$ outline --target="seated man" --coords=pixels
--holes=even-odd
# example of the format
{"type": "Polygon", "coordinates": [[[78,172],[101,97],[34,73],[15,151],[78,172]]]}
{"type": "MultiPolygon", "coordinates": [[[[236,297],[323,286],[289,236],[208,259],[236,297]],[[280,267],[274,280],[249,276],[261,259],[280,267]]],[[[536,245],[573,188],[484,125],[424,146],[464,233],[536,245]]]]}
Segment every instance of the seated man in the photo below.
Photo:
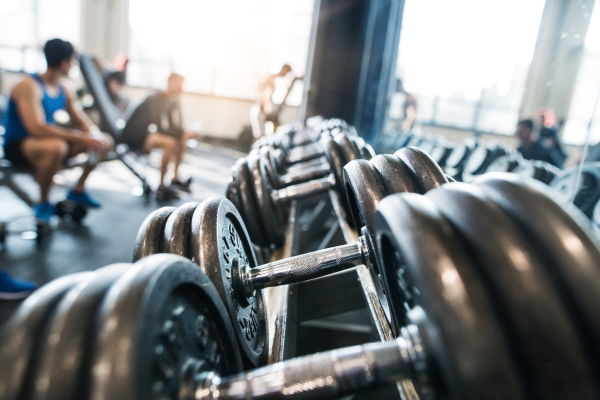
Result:
{"type": "MultiPolygon", "coordinates": [[[[40,201],[35,207],[35,214],[38,219],[48,222],[54,213],[54,206],[47,200],[54,176],[67,158],[85,152],[93,151],[97,160],[103,159],[112,145],[112,139],[107,135],[99,132],[81,109],[76,104],[74,98],[60,83],[60,79],[67,76],[72,64],[74,49],[70,43],[59,39],[52,39],[45,44],[44,51],[48,66],[46,72],[40,75],[27,76],[15,86],[11,93],[4,124],[6,129],[4,147],[5,157],[15,165],[32,168],[40,188],[40,201]],[[68,113],[74,129],[65,129],[55,125],[55,113],[61,109],[68,113]]],[[[84,190],[85,181],[96,164],[91,162],[85,165],[80,179],[68,194],[67,198],[78,203],[96,208],[100,207],[99,203],[90,197],[84,190]]]]}
{"type": "Polygon", "coordinates": [[[147,153],[154,149],[161,149],[163,153],[160,169],[160,185],[156,194],[158,201],[176,197],[174,189],[189,191],[190,179],[184,182],[179,179],[178,172],[187,140],[198,135],[183,130],[179,100],[182,90],[184,79],[181,75],[173,73],[168,78],[167,87],[164,91],[160,91],[150,95],[132,111],[123,130],[123,142],[133,150],[141,150],[147,153]],[[165,177],[169,164],[172,160],[174,166],[171,187],[165,186],[165,177]]]}
{"type": "Polygon", "coordinates": [[[532,120],[528,119],[519,122],[517,126],[516,136],[519,138],[520,142],[519,147],[516,149],[522,154],[523,158],[530,160],[540,160],[548,162],[555,165],[553,160],[548,150],[538,141],[533,138],[533,130],[534,124],[532,120]]]}

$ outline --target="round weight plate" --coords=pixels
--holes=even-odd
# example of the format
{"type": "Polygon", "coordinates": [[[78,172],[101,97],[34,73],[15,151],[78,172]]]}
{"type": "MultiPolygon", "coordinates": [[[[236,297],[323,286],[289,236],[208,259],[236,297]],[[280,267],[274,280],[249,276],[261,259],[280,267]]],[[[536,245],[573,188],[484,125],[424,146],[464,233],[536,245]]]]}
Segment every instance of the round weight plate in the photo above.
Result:
{"type": "Polygon", "coordinates": [[[494,315],[492,305],[465,247],[446,220],[442,218],[431,200],[420,194],[393,194],[382,200],[378,206],[376,216],[377,238],[383,278],[392,308],[396,331],[407,322],[417,322],[428,356],[436,365],[444,382],[447,393],[440,394],[439,398],[466,399],[524,399],[517,376],[517,369],[509,355],[507,342],[494,315]],[[425,315],[415,321],[413,317],[421,308],[425,315]],[[406,321],[406,309],[411,310],[406,321]]]}
{"type": "Polygon", "coordinates": [[[378,171],[387,194],[410,192],[419,192],[418,186],[414,179],[414,175],[409,167],[401,160],[397,157],[392,155],[378,155],[370,161],[374,168],[378,171]]]}
{"type": "Polygon", "coordinates": [[[76,204],[72,210],[71,215],[71,217],[72,221],[77,222],[77,223],[83,220],[87,214],[87,208],[81,205],[77,204],[76,204]]]}
{"type": "Polygon", "coordinates": [[[201,203],[194,215],[192,224],[193,230],[193,259],[212,280],[228,310],[242,353],[245,365],[249,367],[266,364],[268,350],[266,344],[268,336],[263,296],[260,290],[256,291],[254,296],[247,300],[241,290],[236,289],[233,276],[236,271],[246,265],[252,268],[257,266],[256,256],[246,230],[238,213],[228,200],[220,198],[211,198],[201,203]]]}
{"type": "Polygon", "coordinates": [[[457,182],[453,177],[449,175],[445,175],[447,180],[448,180],[449,183],[455,183],[457,182]]]}
{"type": "Polygon", "coordinates": [[[190,253],[190,243],[191,221],[194,211],[199,204],[195,202],[190,202],[182,205],[172,212],[168,218],[165,225],[163,239],[162,252],[166,253],[179,255],[187,258],[191,258],[190,253]]]}
{"type": "Polygon", "coordinates": [[[250,237],[254,243],[260,246],[270,246],[270,241],[260,220],[256,196],[252,187],[252,174],[251,174],[245,158],[236,162],[238,175],[236,180],[238,184],[238,192],[240,196],[242,208],[241,211],[245,225],[250,233],[250,237]]]}
{"type": "Polygon", "coordinates": [[[89,361],[91,345],[94,336],[93,329],[98,308],[105,294],[114,282],[126,271],[131,268],[133,264],[116,264],[96,270],[86,279],[82,281],[67,293],[57,305],[48,322],[42,337],[31,368],[32,376],[30,387],[32,393],[30,398],[39,400],[44,399],[53,399],[60,400],[81,398],[86,389],[86,382],[91,372],[89,361]]]}
{"type": "Polygon", "coordinates": [[[581,212],[574,208],[569,211],[567,202],[562,206],[553,200],[554,193],[542,183],[531,180],[524,180],[513,174],[490,174],[478,179],[475,183],[482,185],[488,195],[517,221],[527,236],[539,249],[538,253],[544,258],[546,269],[550,272],[554,282],[570,311],[574,321],[578,327],[581,340],[587,346],[589,354],[595,367],[596,376],[600,376],[600,361],[596,355],[600,353],[600,315],[597,308],[600,303],[600,270],[594,266],[600,265],[600,251],[597,244],[597,240],[589,229],[589,221],[581,212]]]}
{"type": "Polygon", "coordinates": [[[571,322],[568,311],[564,306],[547,273],[542,258],[529,241],[527,235],[491,200],[485,196],[483,191],[472,185],[456,184],[447,188],[429,192],[426,196],[434,201],[440,211],[460,233],[477,262],[479,272],[496,300],[497,314],[503,318],[503,327],[511,339],[512,354],[523,368],[522,373],[527,386],[531,393],[537,393],[542,399],[596,398],[597,392],[590,370],[584,357],[576,330],[571,322]]]}
{"type": "Polygon", "coordinates": [[[237,176],[237,170],[234,175],[235,176],[230,177],[227,183],[226,190],[226,198],[231,201],[238,210],[238,212],[241,208],[239,199],[239,195],[236,182],[235,183],[235,179],[237,176]]]}
{"type": "Polygon", "coordinates": [[[81,281],[88,278],[91,274],[86,272],[73,274],[54,280],[38,289],[22,303],[0,332],[0,377],[0,399],[9,400],[24,398],[24,391],[31,389],[30,385],[24,385],[28,377],[30,362],[37,356],[36,350],[39,345],[39,336],[53,310],[64,295],[81,281]]]}
{"type": "Polygon", "coordinates": [[[464,170],[466,174],[473,175],[477,175],[483,172],[485,167],[489,160],[493,155],[495,151],[493,144],[479,146],[472,152],[466,162],[464,170]]]}
{"type": "Polygon", "coordinates": [[[433,149],[431,155],[432,159],[441,167],[446,166],[447,159],[454,149],[454,148],[446,144],[440,144],[433,149]]]}
{"type": "Polygon", "coordinates": [[[409,167],[420,190],[420,193],[425,193],[443,184],[448,182],[445,175],[437,164],[428,154],[417,148],[411,147],[407,147],[397,151],[394,155],[404,162],[409,167]]]}
{"type": "Polygon", "coordinates": [[[344,164],[357,159],[361,159],[361,155],[353,141],[349,139],[349,137],[344,133],[338,133],[333,136],[334,140],[338,145],[341,151],[344,160],[344,164]]]}
{"type": "Polygon", "coordinates": [[[469,138],[460,143],[452,152],[448,157],[446,162],[446,166],[452,168],[459,168],[466,160],[471,152],[476,147],[477,143],[474,139],[469,138]]]}
{"type": "Polygon", "coordinates": [[[273,164],[272,155],[271,153],[273,149],[268,147],[263,147],[260,151],[259,156],[265,164],[265,170],[267,174],[264,178],[269,180],[269,184],[275,189],[279,189],[283,186],[281,182],[273,164]]]}
{"type": "MultiPolygon", "coordinates": [[[[338,144],[330,137],[323,137],[320,142],[324,150],[324,154],[331,168],[331,172],[334,174],[335,180],[335,188],[337,193],[341,194],[345,193],[345,185],[343,173],[343,169],[346,163],[342,155],[338,144]]],[[[347,215],[348,221],[351,221],[351,211],[348,204],[346,196],[340,194],[339,198],[342,206],[347,215]]]]}
{"type": "Polygon", "coordinates": [[[159,253],[162,251],[161,246],[165,225],[170,215],[177,208],[173,207],[163,207],[151,213],[143,222],[138,231],[134,248],[133,260],[134,262],[149,255],[159,253]]]}
{"type": "Polygon", "coordinates": [[[241,361],[237,347],[232,342],[233,332],[226,310],[210,280],[191,261],[175,255],[159,254],[142,259],[120,277],[107,293],[98,314],[98,333],[93,348],[92,362],[93,366],[89,397],[93,399],[106,399],[193,398],[193,375],[189,376],[190,369],[199,373],[213,371],[223,375],[240,372],[241,361]]]}
{"type": "Polygon", "coordinates": [[[344,179],[346,183],[346,193],[352,216],[354,226],[357,232],[362,232],[362,227],[366,227],[367,233],[367,242],[371,256],[372,263],[378,274],[375,250],[375,225],[374,218],[376,206],[387,194],[386,190],[378,173],[371,163],[365,160],[356,160],[347,164],[344,168],[344,179]]]}
{"type": "Polygon", "coordinates": [[[282,245],[284,241],[285,229],[285,224],[283,215],[279,206],[275,204],[271,195],[273,190],[270,184],[269,179],[265,177],[268,174],[266,164],[259,156],[248,156],[247,162],[252,178],[252,185],[258,206],[257,212],[260,216],[261,224],[265,229],[265,236],[270,243],[278,247],[282,245]]]}
{"type": "Polygon", "coordinates": [[[490,163],[485,172],[511,172],[519,166],[519,160],[514,157],[515,156],[510,155],[506,155],[495,159],[490,163]]]}
{"type": "Polygon", "coordinates": [[[572,200],[574,204],[590,218],[592,214],[594,205],[598,200],[600,196],[600,171],[597,167],[584,166],[579,178],[577,181],[578,169],[574,168],[567,172],[559,178],[552,182],[551,187],[560,193],[570,201],[572,200]]]}

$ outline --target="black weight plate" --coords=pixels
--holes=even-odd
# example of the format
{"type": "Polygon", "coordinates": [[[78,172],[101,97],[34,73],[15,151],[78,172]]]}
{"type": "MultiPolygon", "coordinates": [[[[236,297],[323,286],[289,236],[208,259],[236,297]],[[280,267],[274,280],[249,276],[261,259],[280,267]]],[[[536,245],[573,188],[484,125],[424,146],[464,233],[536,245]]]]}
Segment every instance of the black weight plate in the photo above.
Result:
{"type": "Polygon", "coordinates": [[[506,155],[497,158],[490,163],[485,172],[511,172],[519,166],[519,160],[512,155],[506,155]]]}
{"type": "MultiPolygon", "coordinates": [[[[539,168],[537,168],[533,162],[529,160],[525,160],[519,164],[512,172],[526,178],[531,178],[539,180],[543,177],[543,171],[539,168]]],[[[492,172],[504,172],[502,171],[489,171],[492,172]]]]}
{"type": "Polygon", "coordinates": [[[448,182],[445,175],[435,161],[431,159],[431,157],[420,149],[412,147],[407,147],[397,151],[394,155],[404,162],[409,167],[420,190],[420,193],[424,193],[441,185],[448,182]]]}
{"type": "Polygon", "coordinates": [[[191,244],[190,236],[191,232],[191,220],[195,209],[199,204],[196,202],[189,202],[180,206],[175,210],[169,216],[165,225],[163,239],[162,252],[179,255],[187,258],[191,258],[190,250],[191,244]]]}
{"type": "Polygon", "coordinates": [[[252,174],[251,174],[245,158],[240,160],[236,163],[238,174],[236,180],[238,184],[238,192],[240,196],[242,208],[241,214],[250,235],[251,240],[256,244],[264,247],[270,245],[270,241],[260,220],[258,209],[258,205],[254,191],[252,187],[252,174]]]}
{"type": "Polygon", "coordinates": [[[231,201],[238,210],[239,211],[241,207],[240,204],[239,198],[239,194],[237,190],[237,185],[235,181],[235,179],[237,176],[237,171],[234,176],[230,177],[227,183],[226,190],[226,198],[231,201]]]}
{"type": "Polygon", "coordinates": [[[457,182],[453,177],[449,175],[445,175],[447,180],[448,180],[449,183],[455,183],[457,182]]]}
{"type": "Polygon", "coordinates": [[[356,146],[354,142],[350,140],[348,136],[344,133],[338,133],[333,136],[334,140],[338,145],[341,151],[344,161],[344,165],[349,162],[361,158],[361,155],[356,146]]]}
{"type": "Polygon", "coordinates": [[[442,218],[432,201],[424,196],[410,193],[390,195],[381,201],[376,212],[377,239],[383,278],[392,308],[396,331],[406,323],[418,322],[427,354],[441,374],[443,382],[445,390],[438,398],[478,400],[485,399],[524,399],[514,362],[510,359],[506,340],[494,315],[491,301],[464,246],[447,221],[442,218]],[[419,309],[424,310],[424,318],[413,318],[419,309]],[[406,321],[406,308],[411,310],[406,321]]]}
{"type": "Polygon", "coordinates": [[[374,219],[376,206],[387,194],[385,187],[379,174],[370,162],[363,160],[355,160],[344,166],[344,179],[346,183],[346,190],[347,200],[349,204],[355,229],[359,234],[363,234],[361,228],[366,227],[367,235],[366,239],[369,247],[369,251],[372,256],[371,259],[377,273],[378,273],[376,260],[375,245],[375,223],[374,219]]]}
{"type": "Polygon", "coordinates": [[[433,149],[431,155],[432,159],[441,167],[445,167],[448,158],[454,149],[453,147],[446,144],[440,144],[433,149]]]}
{"type": "Polygon", "coordinates": [[[465,184],[455,184],[443,190],[430,191],[426,196],[434,201],[441,212],[462,235],[477,262],[481,276],[496,301],[497,314],[503,319],[503,327],[510,337],[513,356],[518,362],[529,392],[541,399],[596,398],[597,392],[591,372],[583,355],[583,350],[569,315],[545,270],[544,262],[528,238],[512,220],[477,187],[465,184]]]}
{"type": "Polygon", "coordinates": [[[91,371],[89,360],[91,345],[94,335],[93,327],[98,308],[105,294],[116,280],[126,271],[131,268],[133,264],[115,264],[96,270],[86,279],[82,281],[67,293],[57,305],[48,322],[41,339],[41,343],[33,362],[31,382],[29,388],[32,392],[28,397],[39,400],[64,400],[81,398],[85,390],[87,380],[91,371]]]}
{"type": "Polygon", "coordinates": [[[35,357],[39,347],[39,336],[53,310],[64,295],[81,281],[88,278],[91,274],[87,272],[73,274],[54,280],[38,289],[21,304],[0,332],[0,378],[0,398],[4,400],[22,399],[24,389],[30,389],[23,386],[28,377],[31,360],[35,357]]]}
{"type": "Polygon", "coordinates": [[[273,164],[272,155],[271,153],[274,149],[267,147],[263,147],[260,151],[259,155],[265,164],[265,169],[267,174],[264,178],[269,180],[270,185],[275,189],[279,189],[283,186],[281,182],[273,164]]]}
{"type": "Polygon", "coordinates": [[[156,254],[162,251],[161,247],[164,228],[168,218],[176,208],[174,207],[163,207],[149,214],[139,228],[134,247],[133,260],[134,262],[142,258],[152,254],[156,254]]]}
{"type": "Polygon", "coordinates": [[[194,387],[189,369],[226,375],[240,372],[241,361],[237,347],[234,343],[234,334],[225,309],[217,292],[207,276],[188,259],[169,254],[159,254],[144,258],[123,274],[107,293],[98,313],[98,333],[92,351],[93,373],[91,377],[89,399],[108,399],[193,398],[194,387]]]}
{"type": "Polygon", "coordinates": [[[419,188],[415,180],[414,175],[409,167],[403,161],[392,155],[378,155],[370,161],[374,168],[378,171],[387,194],[410,192],[419,192],[419,188]]]}
{"type": "Polygon", "coordinates": [[[370,160],[376,156],[377,154],[371,145],[367,143],[365,143],[365,146],[361,149],[363,157],[363,159],[368,160],[370,160]]]}
{"type": "Polygon", "coordinates": [[[347,219],[351,222],[351,211],[348,204],[346,196],[342,195],[345,191],[345,185],[343,173],[343,169],[346,163],[338,144],[330,137],[324,137],[320,142],[324,150],[324,154],[330,166],[335,179],[335,188],[337,193],[341,195],[339,197],[343,208],[347,215],[347,219]]]}
{"type": "Polygon", "coordinates": [[[600,253],[597,240],[589,228],[589,223],[584,215],[574,207],[568,212],[566,203],[562,206],[552,199],[553,193],[546,185],[536,181],[523,179],[513,174],[490,174],[478,179],[475,183],[482,185],[488,195],[517,221],[530,240],[539,248],[539,253],[544,259],[546,269],[550,272],[554,282],[574,318],[582,341],[589,349],[588,353],[594,363],[596,376],[600,376],[600,361],[596,355],[600,353],[600,315],[597,308],[600,303],[600,271],[597,267],[600,263],[600,253]]]}
{"type": "Polygon", "coordinates": [[[251,268],[257,267],[256,257],[247,232],[239,215],[228,200],[220,198],[212,198],[202,202],[195,212],[192,223],[193,231],[193,259],[211,279],[227,308],[240,346],[244,363],[248,367],[266,364],[268,350],[266,345],[266,341],[268,337],[263,295],[259,289],[252,298],[247,299],[240,290],[236,290],[233,278],[235,269],[247,265],[251,268]]]}
{"type": "Polygon", "coordinates": [[[460,143],[451,153],[448,157],[446,161],[446,167],[459,169],[465,161],[466,161],[470,154],[476,147],[478,142],[474,138],[469,138],[460,143]]]}
{"type": "Polygon", "coordinates": [[[464,172],[470,175],[477,175],[483,172],[488,164],[490,160],[494,155],[496,151],[496,146],[491,143],[487,143],[489,144],[479,146],[471,153],[465,165],[464,172]]]}
{"type": "Polygon", "coordinates": [[[578,172],[577,168],[573,168],[551,183],[551,187],[563,195],[567,199],[572,202],[590,218],[592,214],[594,205],[600,197],[600,171],[597,167],[584,166],[578,180],[577,178],[578,172]]]}
{"type": "Polygon", "coordinates": [[[278,247],[284,243],[285,225],[283,214],[279,206],[275,204],[271,195],[273,190],[268,179],[264,176],[268,174],[266,164],[261,160],[260,156],[248,156],[247,162],[252,178],[252,187],[257,201],[258,207],[257,211],[260,216],[261,223],[265,230],[265,236],[270,243],[278,247]]]}

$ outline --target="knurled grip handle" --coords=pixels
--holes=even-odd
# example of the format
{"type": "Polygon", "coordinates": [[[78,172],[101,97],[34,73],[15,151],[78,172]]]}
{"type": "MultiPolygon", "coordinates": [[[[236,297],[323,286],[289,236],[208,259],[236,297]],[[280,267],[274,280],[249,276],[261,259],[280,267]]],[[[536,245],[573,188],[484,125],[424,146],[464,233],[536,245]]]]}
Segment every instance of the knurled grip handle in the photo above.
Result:
{"type": "Polygon", "coordinates": [[[411,378],[414,374],[411,360],[409,356],[411,344],[403,338],[390,341],[351,347],[298,358],[274,364],[228,378],[215,378],[210,383],[202,382],[205,387],[196,389],[196,400],[218,399],[222,400],[245,399],[278,399],[282,398],[307,399],[334,398],[389,381],[411,378]]]}

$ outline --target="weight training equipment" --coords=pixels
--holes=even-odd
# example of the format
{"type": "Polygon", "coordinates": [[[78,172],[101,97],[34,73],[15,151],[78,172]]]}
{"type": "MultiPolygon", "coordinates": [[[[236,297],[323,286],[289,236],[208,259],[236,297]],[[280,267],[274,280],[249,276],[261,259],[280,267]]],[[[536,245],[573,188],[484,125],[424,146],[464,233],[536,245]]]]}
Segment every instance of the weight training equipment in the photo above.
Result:
{"type": "Polygon", "coordinates": [[[480,145],[471,152],[465,164],[462,174],[462,180],[466,182],[470,182],[477,176],[484,173],[492,162],[496,159],[514,151],[510,149],[506,146],[496,142],[487,142],[480,145]]]}
{"type": "Polygon", "coordinates": [[[580,177],[578,173],[578,167],[573,167],[565,171],[563,175],[557,178],[551,182],[550,186],[567,199],[573,202],[588,218],[592,219],[593,208],[600,198],[600,163],[587,163],[583,166],[580,177]]]}
{"type": "Polygon", "coordinates": [[[56,215],[63,219],[67,218],[74,222],[78,223],[84,219],[87,214],[87,207],[67,199],[61,201],[56,204],[55,211],[56,215]]]}
{"type": "Polygon", "coordinates": [[[557,167],[547,162],[539,160],[525,160],[521,159],[519,165],[512,172],[522,176],[535,179],[549,185],[554,179],[562,175],[563,171],[557,167]]]}
{"type": "Polygon", "coordinates": [[[512,172],[522,164],[520,163],[525,163],[525,161],[519,154],[515,153],[510,153],[503,156],[497,158],[490,163],[485,172],[487,173],[492,172],[512,172]]]}
{"type": "Polygon", "coordinates": [[[458,181],[462,181],[462,175],[468,158],[481,143],[479,139],[475,138],[469,138],[464,140],[457,146],[454,149],[447,158],[445,168],[446,173],[454,178],[458,181]]]}
{"type": "Polygon", "coordinates": [[[399,151],[396,156],[377,156],[372,161],[356,160],[348,164],[344,170],[348,191],[353,202],[352,211],[357,229],[362,234],[357,243],[332,248],[258,266],[253,247],[241,216],[232,203],[224,199],[214,198],[201,203],[187,203],[176,209],[164,207],[148,216],[140,228],[134,249],[134,261],[149,255],[162,252],[180,255],[193,260],[212,279],[229,311],[247,364],[256,366],[264,362],[264,341],[267,337],[264,307],[260,289],[304,281],[333,273],[362,264],[369,266],[377,264],[372,236],[374,232],[373,217],[377,203],[388,194],[404,191],[423,193],[446,182],[446,178],[439,168],[425,153],[418,149],[406,148],[399,151]]]}

